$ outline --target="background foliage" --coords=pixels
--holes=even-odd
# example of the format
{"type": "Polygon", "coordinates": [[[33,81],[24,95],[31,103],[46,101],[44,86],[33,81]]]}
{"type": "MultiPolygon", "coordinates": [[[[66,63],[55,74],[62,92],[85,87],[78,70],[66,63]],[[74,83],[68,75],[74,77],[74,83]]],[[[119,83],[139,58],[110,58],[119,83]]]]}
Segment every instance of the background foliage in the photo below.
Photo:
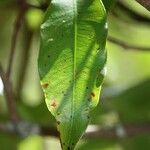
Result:
{"type": "MultiPolygon", "coordinates": [[[[108,70],[103,87],[100,105],[93,112],[93,118],[91,119],[92,129],[90,125],[89,130],[91,134],[87,134],[80,142],[77,149],[82,150],[142,150],[140,149],[149,150],[150,148],[150,94],[150,48],[149,50],[150,45],[149,41],[150,37],[150,13],[140,5],[133,0],[124,1],[114,4],[108,15],[109,34],[107,43],[108,57],[108,70]],[[98,132],[96,127],[100,127],[101,130],[98,132]]],[[[43,18],[47,2],[43,0],[31,0],[26,2],[30,4],[22,16],[21,25],[16,44],[16,51],[14,54],[14,59],[11,74],[11,80],[15,94],[15,99],[17,103],[17,111],[22,121],[26,121],[21,124],[21,129],[16,131],[12,125],[4,94],[1,89],[0,98],[0,148],[3,150],[10,150],[14,149],[23,150],[29,149],[36,150],[51,149],[56,150],[60,149],[59,141],[55,132],[55,123],[54,119],[50,114],[46,107],[39,82],[39,78],[37,68],[37,61],[39,46],[39,28],[43,18]],[[32,6],[40,6],[40,9],[32,6]],[[41,131],[39,134],[39,127],[41,131]]],[[[20,11],[21,4],[13,0],[0,0],[0,27],[1,31],[0,38],[0,61],[5,71],[7,69],[10,51],[12,36],[14,29],[14,23],[20,11]]]]}

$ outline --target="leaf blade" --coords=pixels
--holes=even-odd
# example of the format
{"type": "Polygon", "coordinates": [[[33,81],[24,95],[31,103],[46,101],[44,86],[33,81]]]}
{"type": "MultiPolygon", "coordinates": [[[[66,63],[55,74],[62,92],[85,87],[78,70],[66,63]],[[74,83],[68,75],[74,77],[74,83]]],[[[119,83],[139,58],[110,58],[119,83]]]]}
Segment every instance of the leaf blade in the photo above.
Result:
{"type": "Polygon", "coordinates": [[[57,121],[58,128],[62,142],[63,149],[73,149],[86,128],[89,120],[89,114],[92,108],[93,108],[97,105],[99,98],[100,86],[104,77],[103,73],[102,71],[105,65],[106,61],[106,57],[105,44],[107,31],[106,26],[106,13],[103,6],[102,2],[98,0],[85,0],[81,1],[69,0],[53,0],[46,14],[44,22],[41,27],[41,46],[40,50],[38,63],[39,67],[39,71],[41,82],[44,92],[47,106],[50,111],[55,117],[57,121]]]}

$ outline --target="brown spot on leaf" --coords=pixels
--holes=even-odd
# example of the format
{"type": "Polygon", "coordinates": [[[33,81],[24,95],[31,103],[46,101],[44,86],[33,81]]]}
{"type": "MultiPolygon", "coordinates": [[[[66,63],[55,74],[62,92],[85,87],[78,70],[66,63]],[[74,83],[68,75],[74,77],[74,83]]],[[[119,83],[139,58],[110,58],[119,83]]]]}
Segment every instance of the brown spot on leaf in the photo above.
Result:
{"type": "Polygon", "coordinates": [[[59,121],[57,121],[57,123],[59,126],[61,122],[59,121]]]}
{"type": "Polygon", "coordinates": [[[57,112],[57,115],[60,115],[60,112],[57,112]]]}
{"type": "Polygon", "coordinates": [[[95,97],[95,93],[93,92],[91,92],[91,96],[94,97],[95,97]]]}
{"type": "Polygon", "coordinates": [[[43,84],[42,85],[42,86],[45,90],[47,88],[49,84],[47,83],[43,84]]]}
{"type": "Polygon", "coordinates": [[[52,101],[52,104],[51,102],[50,106],[54,107],[58,106],[57,105],[56,101],[52,101]]]}

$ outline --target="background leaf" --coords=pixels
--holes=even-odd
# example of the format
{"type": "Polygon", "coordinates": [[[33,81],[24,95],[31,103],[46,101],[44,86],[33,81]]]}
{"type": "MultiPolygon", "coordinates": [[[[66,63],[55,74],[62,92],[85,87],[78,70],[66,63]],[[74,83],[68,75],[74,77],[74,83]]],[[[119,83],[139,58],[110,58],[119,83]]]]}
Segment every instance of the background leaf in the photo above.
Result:
{"type": "Polygon", "coordinates": [[[116,1],[117,0],[102,0],[106,10],[109,11],[112,7],[116,1]]]}

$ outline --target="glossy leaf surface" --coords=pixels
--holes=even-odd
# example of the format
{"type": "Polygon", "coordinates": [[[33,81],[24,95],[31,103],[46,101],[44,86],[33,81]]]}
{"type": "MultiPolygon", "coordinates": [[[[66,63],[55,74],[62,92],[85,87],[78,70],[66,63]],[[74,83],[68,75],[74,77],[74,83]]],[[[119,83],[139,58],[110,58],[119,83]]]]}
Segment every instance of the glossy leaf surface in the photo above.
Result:
{"type": "Polygon", "coordinates": [[[89,120],[90,111],[98,104],[101,85],[104,77],[105,71],[106,56],[105,45],[107,32],[106,17],[106,13],[103,5],[101,0],[52,0],[51,4],[48,9],[45,16],[44,22],[41,26],[41,43],[38,64],[42,87],[44,91],[47,106],[50,112],[53,114],[57,121],[57,126],[60,133],[60,137],[61,141],[62,149],[66,150],[73,149],[85,130],[88,124],[89,120]]]}

